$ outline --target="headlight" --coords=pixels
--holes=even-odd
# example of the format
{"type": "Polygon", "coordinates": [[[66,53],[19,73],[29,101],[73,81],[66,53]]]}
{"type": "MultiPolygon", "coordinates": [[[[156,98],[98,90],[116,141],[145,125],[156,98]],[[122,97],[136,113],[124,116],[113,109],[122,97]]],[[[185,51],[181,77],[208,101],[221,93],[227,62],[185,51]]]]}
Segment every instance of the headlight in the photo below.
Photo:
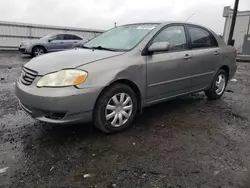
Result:
{"type": "Polygon", "coordinates": [[[24,46],[28,46],[32,43],[26,42],[28,43],[24,43],[24,46]]]}
{"type": "Polygon", "coordinates": [[[37,87],[57,87],[72,86],[77,85],[85,81],[87,77],[87,72],[81,70],[73,69],[69,69],[67,70],[63,70],[53,73],[48,74],[42,77],[37,83],[37,87]]]}

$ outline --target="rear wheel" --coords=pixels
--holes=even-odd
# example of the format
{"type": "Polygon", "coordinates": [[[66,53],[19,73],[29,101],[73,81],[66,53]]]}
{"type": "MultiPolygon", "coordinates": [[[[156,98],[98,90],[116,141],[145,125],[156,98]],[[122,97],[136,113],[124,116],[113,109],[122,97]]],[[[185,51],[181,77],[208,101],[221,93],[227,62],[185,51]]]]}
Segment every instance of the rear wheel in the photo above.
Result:
{"type": "Polygon", "coordinates": [[[213,100],[219,99],[223,94],[226,88],[228,81],[228,77],[226,72],[224,71],[226,70],[220,69],[216,75],[209,90],[205,91],[206,97],[207,95],[208,99],[213,100]]]}
{"type": "Polygon", "coordinates": [[[138,106],[137,103],[137,99],[135,94],[133,90],[128,86],[124,84],[114,84],[105,90],[100,96],[95,106],[93,118],[95,126],[102,131],[106,133],[121,131],[131,126],[134,119],[136,115],[138,106]]]}
{"type": "Polygon", "coordinates": [[[45,48],[41,46],[35,46],[32,50],[32,56],[35,57],[45,54],[46,52],[45,48]]]}

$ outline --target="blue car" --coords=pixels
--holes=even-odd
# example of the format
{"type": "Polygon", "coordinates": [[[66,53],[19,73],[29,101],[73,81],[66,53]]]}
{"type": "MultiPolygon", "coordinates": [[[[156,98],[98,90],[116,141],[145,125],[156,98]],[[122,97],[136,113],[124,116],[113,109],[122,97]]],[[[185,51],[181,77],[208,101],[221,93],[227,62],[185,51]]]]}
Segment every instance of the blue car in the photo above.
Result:
{"type": "Polygon", "coordinates": [[[83,40],[85,41],[84,37],[81,36],[76,34],[66,33],[63,33],[59,34],[50,34],[43,37],[39,39],[35,39],[27,41],[25,41],[20,44],[19,51],[23,53],[24,54],[28,54],[34,57],[45,54],[45,53],[59,51],[70,49],[74,47],[75,45],[76,44],[83,40]]]}

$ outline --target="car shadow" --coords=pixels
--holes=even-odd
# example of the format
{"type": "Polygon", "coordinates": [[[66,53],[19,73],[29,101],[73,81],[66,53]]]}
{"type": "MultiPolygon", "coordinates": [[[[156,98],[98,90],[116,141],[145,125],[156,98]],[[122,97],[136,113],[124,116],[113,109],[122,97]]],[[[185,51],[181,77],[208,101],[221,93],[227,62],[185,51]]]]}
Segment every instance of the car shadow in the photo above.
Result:
{"type": "Polygon", "coordinates": [[[203,101],[207,101],[203,94],[195,94],[176,99],[166,102],[160,104],[156,104],[146,108],[143,110],[143,114],[138,114],[135,120],[133,127],[129,129],[119,133],[111,134],[106,134],[101,132],[94,127],[92,123],[79,124],[69,125],[54,125],[43,123],[38,122],[28,131],[31,139],[26,141],[25,147],[28,148],[36,143],[43,147],[51,147],[52,145],[46,143],[53,143],[53,146],[63,147],[64,144],[72,144],[81,142],[85,140],[91,140],[96,138],[101,139],[107,137],[117,136],[125,134],[134,134],[136,135],[141,134],[140,131],[150,131],[148,130],[153,124],[164,116],[168,116],[169,113],[182,110],[189,107],[193,105],[195,106],[199,103],[203,101]]]}
{"type": "Polygon", "coordinates": [[[28,55],[22,55],[22,57],[21,55],[22,59],[32,59],[32,56],[28,55]]]}
{"type": "Polygon", "coordinates": [[[136,123],[141,124],[148,124],[148,122],[151,122],[156,120],[164,116],[166,116],[172,112],[183,111],[183,112],[188,108],[194,106],[201,103],[201,102],[206,103],[211,101],[208,101],[203,93],[197,93],[199,94],[195,94],[184,96],[185,97],[176,98],[172,100],[165,102],[153,105],[148,107],[143,110],[143,114],[142,114],[136,118],[136,123]]]}
{"type": "MultiPolygon", "coordinates": [[[[196,94],[180,98],[170,101],[145,108],[142,115],[138,114],[132,127],[129,129],[119,133],[111,134],[105,134],[94,128],[92,123],[71,125],[53,125],[37,122],[33,125],[25,128],[25,133],[22,133],[23,137],[22,142],[21,140],[23,150],[20,161],[29,161],[25,164],[30,171],[48,171],[55,165],[59,166],[62,165],[67,172],[73,170],[70,168],[81,161],[85,161],[84,163],[92,162],[96,160],[100,161],[107,157],[114,157],[116,161],[118,159],[114,156],[121,155],[125,156],[129,153],[133,153],[138,150],[139,154],[141,150],[137,147],[151,147],[147,145],[143,145],[145,141],[149,139],[153,140],[159,136],[164,134],[167,140],[172,133],[170,132],[180,130],[186,132],[186,129],[194,129],[191,124],[185,127],[179,127],[171,128],[174,126],[178,125],[179,121],[174,124],[168,122],[167,118],[173,118],[176,113],[181,114],[185,112],[184,109],[191,109],[195,111],[201,107],[214,102],[207,101],[204,94],[196,94]],[[165,129],[158,125],[165,121],[165,129]]],[[[184,114],[184,116],[189,116],[189,114],[184,114]]]]}

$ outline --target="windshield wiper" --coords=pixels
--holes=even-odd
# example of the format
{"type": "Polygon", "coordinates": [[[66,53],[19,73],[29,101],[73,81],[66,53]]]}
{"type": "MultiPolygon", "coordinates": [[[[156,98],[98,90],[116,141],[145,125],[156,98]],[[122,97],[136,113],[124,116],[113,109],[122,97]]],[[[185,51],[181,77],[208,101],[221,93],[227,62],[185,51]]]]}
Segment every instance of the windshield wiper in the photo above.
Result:
{"type": "Polygon", "coordinates": [[[89,49],[94,49],[92,47],[88,47],[83,45],[79,46],[82,48],[89,49]]]}
{"type": "Polygon", "coordinates": [[[88,47],[83,45],[82,48],[91,49],[105,50],[110,51],[120,51],[117,49],[109,48],[101,47],[103,46],[98,46],[88,47]]]}
{"type": "Polygon", "coordinates": [[[93,49],[103,50],[112,51],[117,51],[117,49],[110,48],[106,48],[101,46],[95,46],[97,47],[93,47],[93,49]]]}

